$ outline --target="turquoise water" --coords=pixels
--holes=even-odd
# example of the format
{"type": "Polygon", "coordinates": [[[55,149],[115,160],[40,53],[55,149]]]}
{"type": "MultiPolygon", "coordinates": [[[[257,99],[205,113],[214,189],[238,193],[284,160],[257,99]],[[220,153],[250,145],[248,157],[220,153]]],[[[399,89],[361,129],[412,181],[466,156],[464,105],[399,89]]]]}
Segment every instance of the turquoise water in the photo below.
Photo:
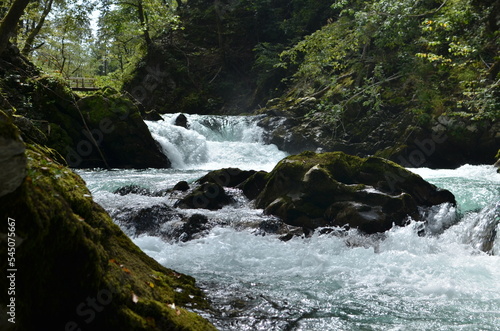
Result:
{"type": "MultiPolygon", "coordinates": [[[[457,198],[459,219],[449,222],[450,214],[455,212],[444,207],[429,215],[429,222],[435,222],[440,229],[427,236],[417,235],[423,225],[415,222],[405,228],[393,228],[382,236],[364,236],[353,230],[340,237],[331,235],[314,235],[307,239],[297,238],[282,243],[275,235],[257,235],[252,227],[245,228],[234,224],[259,223],[265,216],[238,195],[238,203],[218,211],[203,211],[209,218],[223,220],[207,236],[183,243],[171,243],[154,236],[133,237],[134,242],[163,265],[194,276],[218,312],[203,315],[223,330],[500,330],[500,240],[497,234],[490,255],[480,250],[488,229],[499,230],[500,206],[500,176],[492,166],[465,166],[453,170],[410,169],[436,185],[451,190],[457,198]]],[[[152,189],[162,189],[170,187],[180,180],[193,181],[214,166],[220,168],[240,163],[242,155],[249,158],[244,162],[248,167],[270,169],[282,155],[272,154],[267,160],[263,155],[276,147],[268,147],[251,135],[233,139],[232,144],[254,144],[236,148],[242,151],[233,162],[231,151],[214,157],[210,156],[211,150],[221,146],[209,143],[217,135],[199,130],[199,139],[207,141],[206,157],[196,160],[183,157],[184,146],[178,146],[181,168],[157,170],[78,171],[87,182],[96,200],[112,213],[123,208],[137,208],[161,203],[174,204],[161,197],[150,197],[131,194],[122,197],[111,192],[117,188],[133,183],[152,189]],[[252,149],[259,157],[251,158],[252,149]]],[[[191,122],[201,123],[203,118],[190,118],[191,122]]],[[[152,132],[169,131],[164,128],[153,128],[152,132]]],[[[196,135],[181,130],[181,135],[196,135]]],[[[244,131],[251,123],[237,131],[244,131]]]]}

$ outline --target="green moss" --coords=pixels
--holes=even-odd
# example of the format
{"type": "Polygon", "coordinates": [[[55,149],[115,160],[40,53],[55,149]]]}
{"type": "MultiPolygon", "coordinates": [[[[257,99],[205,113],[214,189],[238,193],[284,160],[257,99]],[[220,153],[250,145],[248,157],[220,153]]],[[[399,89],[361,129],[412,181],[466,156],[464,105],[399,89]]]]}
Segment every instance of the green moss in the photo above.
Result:
{"type": "Polygon", "coordinates": [[[387,159],[391,158],[393,155],[397,155],[407,148],[407,145],[394,145],[396,146],[392,146],[385,148],[387,149],[379,150],[375,153],[375,156],[387,159]]]}
{"type": "Polygon", "coordinates": [[[498,161],[500,158],[500,149],[499,149],[495,157],[498,161]]]}
{"type": "Polygon", "coordinates": [[[311,228],[332,225],[341,226],[347,224],[354,226],[372,223],[362,214],[363,210],[358,210],[359,206],[366,205],[378,215],[377,221],[363,229],[369,233],[388,230],[393,223],[401,225],[407,214],[418,220],[417,205],[429,206],[447,202],[454,202],[454,196],[449,191],[437,191],[434,186],[426,182],[422,178],[391,161],[377,157],[362,158],[339,152],[317,154],[312,152],[306,152],[298,155],[290,156],[282,160],[265,178],[267,182],[263,190],[256,198],[256,207],[265,209],[266,213],[278,216],[287,224],[311,228]],[[378,192],[366,190],[367,186],[375,188],[378,192]],[[376,212],[386,206],[388,210],[383,212],[376,212]],[[402,192],[406,193],[405,200],[399,196],[402,192]],[[355,214],[358,221],[353,219],[355,214]]]}
{"type": "MultiPolygon", "coordinates": [[[[16,236],[22,243],[16,251],[16,263],[20,271],[16,279],[19,290],[16,294],[17,305],[17,324],[20,330],[63,329],[67,323],[72,321],[83,327],[88,316],[76,313],[76,309],[89,298],[97,298],[102,291],[110,293],[112,299],[88,326],[95,330],[208,330],[215,329],[207,321],[186,309],[208,309],[208,304],[200,290],[196,288],[194,279],[165,268],[141,251],[112,221],[107,213],[93,201],[84,181],[70,170],[54,161],[41,146],[33,145],[28,147],[28,176],[18,190],[0,199],[0,213],[5,220],[9,217],[16,220],[16,236]]],[[[2,268],[7,269],[6,259],[0,263],[2,268]]],[[[5,289],[6,283],[5,276],[0,282],[5,289]]],[[[1,302],[6,305],[6,298],[2,297],[1,302]]],[[[4,245],[0,251],[6,254],[4,245]]]]}
{"type": "Polygon", "coordinates": [[[13,125],[12,120],[6,113],[1,110],[0,111],[0,137],[7,139],[11,139],[15,140],[19,139],[20,133],[19,135],[19,130],[13,125]]]}

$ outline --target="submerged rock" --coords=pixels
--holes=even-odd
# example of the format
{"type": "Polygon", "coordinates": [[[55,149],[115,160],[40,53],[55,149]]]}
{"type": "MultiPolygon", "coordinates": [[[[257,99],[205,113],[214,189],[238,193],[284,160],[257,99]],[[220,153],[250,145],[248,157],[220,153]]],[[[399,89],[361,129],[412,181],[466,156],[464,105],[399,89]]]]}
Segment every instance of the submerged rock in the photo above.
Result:
{"type": "MultiPolygon", "coordinates": [[[[208,304],[192,277],[180,274],[164,267],[141,251],[112,221],[108,214],[94,202],[82,179],[66,167],[59,164],[48,157],[43,148],[30,145],[26,153],[28,164],[28,175],[16,190],[0,198],[0,216],[4,220],[1,232],[7,233],[7,220],[14,224],[16,237],[15,267],[19,270],[15,277],[16,327],[20,330],[77,330],[81,328],[96,330],[216,330],[213,326],[204,319],[186,308],[200,310],[208,308],[208,304]]],[[[5,289],[9,287],[7,277],[1,277],[0,286],[5,289]]],[[[4,308],[9,302],[8,295],[2,295],[0,302],[4,308]]],[[[0,262],[0,267],[4,270],[9,269],[6,258],[0,262]]],[[[7,253],[5,244],[0,249],[4,257],[7,253]]]]}
{"type": "Polygon", "coordinates": [[[200,214],[184,215],[164,204],[160,204],[141,208],[125,208],[114,212],[111,216],[129,236],[135,237],[145,234],[151,236],[159,237],[168,242],[184,242],[202,237],[208,233],[217,223],[210,222],[207,216],[200,214]]]}
{"type": "Polygon", "coordinates": [[[318,154],[311,152],[305,152],[298,155],[288,157],[281,161],[266,177],[266,185],[257,197],[255,203],[258,208],[264,208],[265,212],[279,217],[287,224],[311,229],[327,226],[335,226],[356,228],[366,233],[373,233],[386,231],[394,225],[404,226],[410,217],[415,220],[420,220],[419,207],[427,207],[444,203],[456,204],[454,196],[448,190],[440,190],[420,177],[390,161],[377,157],[361,158],[338,152],[318,154]]]}
{"type": "MultiPolygon", "coordinates": [[[[190,192],[186,195],[182,197],[176,202],[175,207],[183,209],[202,209],[217,210],[233,202],[233,199],[225,192],[224,187],[232,188],[237,187],[256,174],[256,171],[251,171],[241,170],[237,168],[223,168],[225,169],[215,170],[210,172],[196,181],[197,186],[190,192]]],[[[186,183],[179,182],[174,188],[174,190],[181,191],[188,191],[190,186],[186,183]]]]}
{"type": "Polygon", "coordinates": [[[144,234],[155,236],[159,235],[162,224],[166,223],[179,216],[178,214],[166,205],[161,204],[159,205],[150,206],[142,208],[125,208],[112,213],[113,218],[121,227],[125,229],[128,234],[132,236],[138,236],[144,234]]]}
{"type": "Polygon", "coordinates": [[[183,114],[179,114],[175,120],[175,125],[178,126],[188,129],[189,127],[187,117],[183,114]]]}
{"type": "Polygon", "coordinates": [[[150,190],[137,185],[127,185],[116,190],[112,193],[118,194],[123,196],[125,195],[132,194],[145,195],[149,196],[152,194],[150,190]]]}
{"type": "Polygon", "coordinates": [[[200,214],[194,214],[185,219],[181,227],[177,230],[180,235],[178,236],[178,240],[185,242],[199,237],[200,233],[204,231],[207,231],[213,227],[209,223],[208,217],[204,215],[200,214]]]}

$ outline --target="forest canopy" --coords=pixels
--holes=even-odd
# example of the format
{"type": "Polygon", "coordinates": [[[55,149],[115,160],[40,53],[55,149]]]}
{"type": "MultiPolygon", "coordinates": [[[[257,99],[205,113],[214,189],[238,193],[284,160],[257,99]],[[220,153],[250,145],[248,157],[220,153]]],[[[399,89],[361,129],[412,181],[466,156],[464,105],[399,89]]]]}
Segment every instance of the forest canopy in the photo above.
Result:
{"type": "MultiPolygon", "coordinates": [[[[47,73],[69,77],[77,76],[98,77],[102,83],[120,87],[154,47],[187,33],[191,25],[191,42],[206,42],[211,29],[217,32],[213,42],[227,62],[230,56],[243,58],[243,47],[252,49],[251,64],[246,64],[256,90],[268,90],[267,96],[319,97],[322,103],[314,111],[324,113],[332,122],[349,107],[355,105],[376,111],[382,107],[403,107],[419,114],[422,120],[445,112],[480,118],[498,118],[500,57],[500,0],[450,0],[398,1],[378,0],[336,1],[226,0],[203,1],[197,0],[43,0],[39,1],[11,0],[0,4],[2,26],[7,25],[9,8],[25,6],[14,30],[8,32],[11,43],[16,44],[21,52],[47,73]]],[[[188,67],[190,54],[186,54],[188,67]]],[[[212,84],[213,79],[204,83],[212,84]]]]}

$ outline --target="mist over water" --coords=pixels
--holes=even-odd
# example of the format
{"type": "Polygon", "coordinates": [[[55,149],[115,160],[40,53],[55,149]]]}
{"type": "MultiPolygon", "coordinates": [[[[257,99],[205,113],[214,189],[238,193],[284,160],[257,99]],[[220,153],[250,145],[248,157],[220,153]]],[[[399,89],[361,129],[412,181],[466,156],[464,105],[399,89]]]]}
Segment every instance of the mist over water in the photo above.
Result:
{"type": "MultiPolygon", "coordinates": [[[[215,211],[200,211],[212,219],[220,219],[224,225],[215,228],[205,237],[187,242],[168,243],[155,236],[133,237],[135,243],[163,265],[193,276],[204,290],[218,312],[203,315],[223,330],[500,330],[500,176],[492,166],[465,166],[453,170],[410,169],[436,185],[450,190],[457,197],[459,220],[449,215],[455,211],[443,205],[428,213],[427,224],[415,222],[404,228],[396,227],[381,235],[365,236],[352,229],[341,235],[314,235],[309,238],[294,238],[284,243],[273,235],[258,235],[254,228],[244,228],[236,225],[247,222],[256,224],[266,217],[234,190],[228,193],[237,196],[237,204],[215,211]],[[425,236],[418,235],[425,226],[428,230],[425,236]],[[486,244],[492,247],[488,254],[483,251],[486,244]]],[[[133,194],[122,196],[111,193],[118,187],[134,184],[154,190],[169,188],[181,180],[193,181],[205,174],[207,170],[233,166],[246,169],[269,170],[286,155],[274,146],[264,145],[260,139],[262,132],[252,117],[188,116],[189,129],[173,126],[175,115],[167,115],[164,122],[148,122],[150,130],[172,160],[175,169],[96,171],[79,171],[86,181],[96,200],[111,212],[125,208],[138,208],[162,203],[173,205],[162,197],[150,197],[133,194]]],[[[187,209],[186,213],[201,212],[187,209]]]]}

